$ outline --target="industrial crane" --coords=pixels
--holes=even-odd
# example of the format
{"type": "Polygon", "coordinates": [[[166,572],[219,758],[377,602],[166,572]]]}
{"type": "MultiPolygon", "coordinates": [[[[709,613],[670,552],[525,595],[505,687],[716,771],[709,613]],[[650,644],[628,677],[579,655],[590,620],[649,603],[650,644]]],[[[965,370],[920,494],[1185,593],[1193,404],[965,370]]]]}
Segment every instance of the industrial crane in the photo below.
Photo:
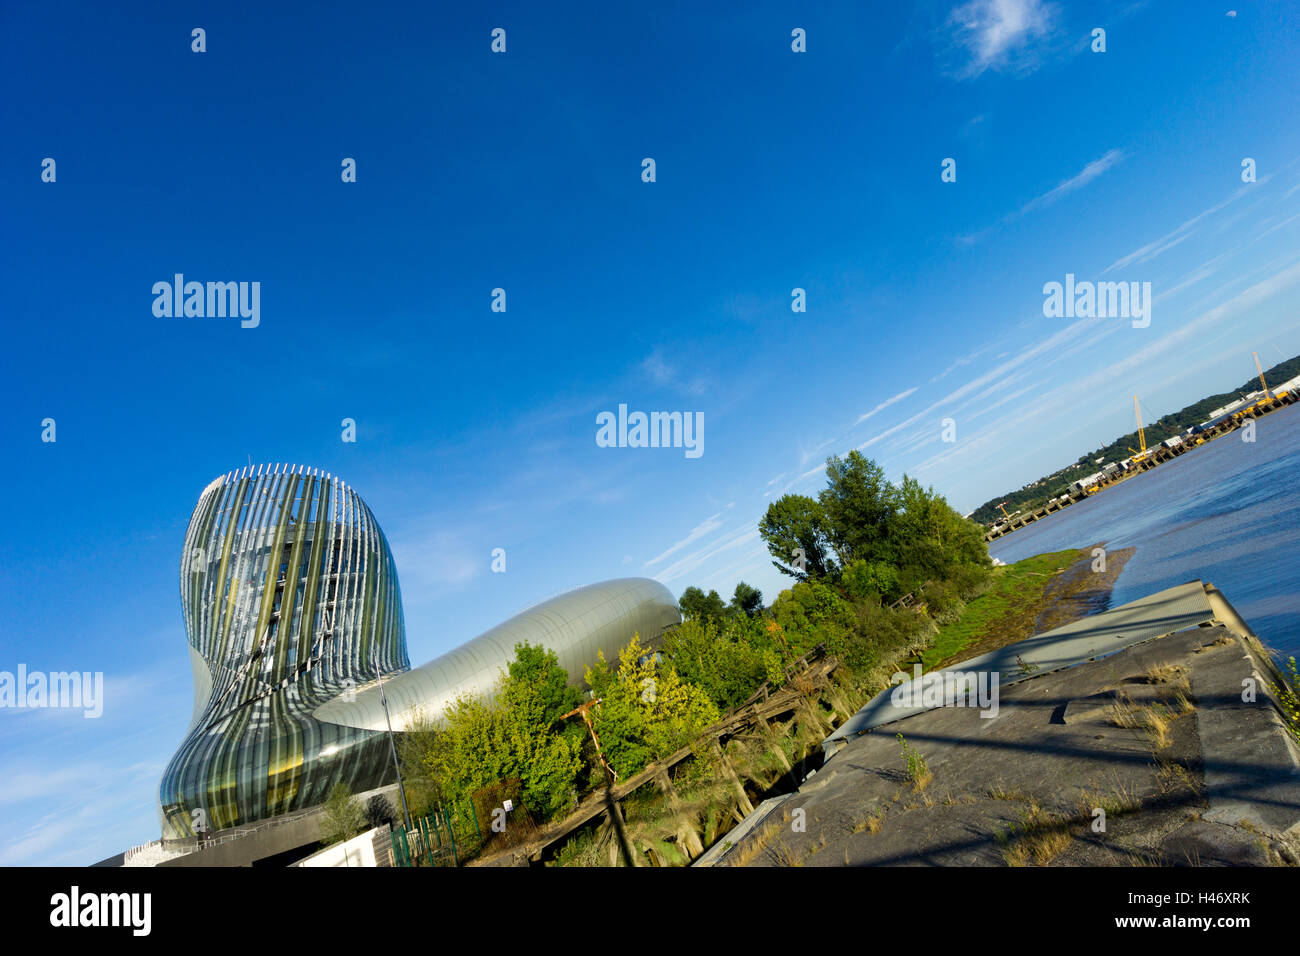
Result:
{"type": "Polygon", "coordinates": [[[1233,413],[1233,420],[1240,421],[1248,417],[1255,417],[1272,403],[1275,396],[1266,383],[1257,351],[1252,353],[1263,393],[1261,398],[1233,413]]]}
{"type": "Polygon", "coordinates": [[[1272,398],[1273,396],[1265,380],[1257,351],[1252,353],[1254,359],[1261,384],[1262,389],[1266,398],[1272,398]]]}
{"type": "Polygon", "coordinates": [[[1134,395],[1133,400],[1139,438],[1141,448],[1140,452],[1129,447],[1128,450],[1134,454],[1133,462],[1138,463],[1144,460],[1148,457],[1147,447],[1145,442],[1144,431],[1140,411],[1140,407],[1137,395],[1134,395]]]}

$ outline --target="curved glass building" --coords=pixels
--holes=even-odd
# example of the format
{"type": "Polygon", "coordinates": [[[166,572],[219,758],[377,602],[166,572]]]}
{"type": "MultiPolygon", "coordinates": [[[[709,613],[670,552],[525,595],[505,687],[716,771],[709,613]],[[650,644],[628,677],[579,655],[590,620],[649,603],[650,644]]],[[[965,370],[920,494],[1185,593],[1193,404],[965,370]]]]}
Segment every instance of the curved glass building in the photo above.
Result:
{"type": "Polygon", "coordinates": [[[393,773],[386,742],[378,733],[322,723],[310,715],[318,705],[384,675],[409,668],[397,574],[389,547],[373,515],[357,493],[337,479],[310,469],[275,465],[229,473],[205,487],[189,522],[181,564],[181,599],[195,683],[195,708],[187,735],[165,771],[159,790],[164,836],[189,836],[202,818],[192,811],[203,809],[210,830],[239,825],[322,803],[335,783],[344,782],[356,793],[382,785],[393,773]]]}
{"type": "Polygon", "coordinates": [[[649,645],[680,619],[672,593],[656,581],[632,578],[583,587],[537,605],[415,671],[409,668],[397,571],[386,540],[372,513],[355,491],[335,477],[299,466],[266,465],[227,474],[205,487],[189,522],[181,564],[181,598],[195,686],[194,713],[181,745],[163,773],[159,795],[164,839],[192,836],[201,825],[215,831],[321,805],[340,781],[357,794],[395,780],[379,689],[381,675],[396,731],[420,714],[437,721],[447,704],[463,694],[491,695],[518,642],[553,649],[576,684],[601,650],[612,661],[635,632],[649,645]]]}

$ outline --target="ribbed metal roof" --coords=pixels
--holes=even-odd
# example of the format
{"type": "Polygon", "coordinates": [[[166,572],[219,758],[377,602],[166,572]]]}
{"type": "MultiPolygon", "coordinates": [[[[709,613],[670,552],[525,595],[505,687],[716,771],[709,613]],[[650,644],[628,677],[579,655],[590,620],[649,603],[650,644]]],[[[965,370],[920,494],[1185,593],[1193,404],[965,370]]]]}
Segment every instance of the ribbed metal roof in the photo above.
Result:
{"type": "MultiPolygon", "coordinates": [[[[531,607],[464,644],[422,666],[383,681],[395,730],[405,729],[419,714],[438,721],[448,705],[463,695],[491,697],[519,642],[555,650],[560,664],[575,683],[581,681],[586,667],[595,662],[600,651],[611,661],[636,633],[645,646],[657,641],[665,628],[680,621],[675,598],[663,584],[647,578],[622,578],[583,587],[531,607]]],[[[357,689],[353,702],[337,698],[318,707],[312,715],[321,721],[374,730],[386,728],[378,683],[357,689]]]]}

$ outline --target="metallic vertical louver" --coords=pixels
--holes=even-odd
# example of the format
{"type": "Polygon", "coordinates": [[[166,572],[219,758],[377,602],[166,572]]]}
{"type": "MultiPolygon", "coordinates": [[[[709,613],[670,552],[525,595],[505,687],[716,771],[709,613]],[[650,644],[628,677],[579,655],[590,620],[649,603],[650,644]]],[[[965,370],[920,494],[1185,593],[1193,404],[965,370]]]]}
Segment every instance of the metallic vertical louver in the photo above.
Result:
{"type": "Polygon", "coordinates": [[[340,781],[357,794],[395,780],[377,683],[382,674],[397,732],[422,716],[438,721],[447,705],[465,694],[490,698],[520,642],[553,650],[575,684],[600,652],[612,661],[635,633],[650,647],[679,619],[674,595],[658,581],[630,577],[587,586],[541,602],[412,672],[409,666],[395,561],[372,513],[356,493],[336,478],[297,465],[246,468],[215,480],[204,489],[188,526],[181,563],[181,599],[195,681],[195,709],[183,742],[165,770],[159,790],[164,838],[192,836],[198,809],[212,831],[238,826],[321,805],[340,781]]]}
{"type": "Polygon", "coordinates": [[[166,769],[159,790],[165,837],[191,835],[196,809],[202,809],[212,830],[240,825],[319,804],[338,781],[358,792],[385,784],[393,774],[385,740],[376,732],[323,723],[310,715],[317,706],[378,678],[409,669],[397,572],[386,541],[372,513],[358,495],[339,480],[310,469],[276,465],[230,473],[205,487],[189,522],[181,563],[181,600],[195,678],[195,709],[187,735],[166,769]]]}

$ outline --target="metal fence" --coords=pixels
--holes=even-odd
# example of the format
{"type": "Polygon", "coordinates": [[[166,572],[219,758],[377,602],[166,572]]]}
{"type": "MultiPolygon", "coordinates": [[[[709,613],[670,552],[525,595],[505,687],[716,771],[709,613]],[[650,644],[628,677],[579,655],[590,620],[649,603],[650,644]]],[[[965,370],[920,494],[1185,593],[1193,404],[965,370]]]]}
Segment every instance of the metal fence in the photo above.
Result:
{"type": "Polygon", "coordinates": [[[391,837],[391,849],[392,865],[401,867],[420,866],[459,866],[461,861],[481,846],[482,834],[478,824],[477,815],[471,802],[467,813],[456,806],[450,808],[440,807],[430,814],[413,820],[410,828],[393,826],[391,837]]]}

